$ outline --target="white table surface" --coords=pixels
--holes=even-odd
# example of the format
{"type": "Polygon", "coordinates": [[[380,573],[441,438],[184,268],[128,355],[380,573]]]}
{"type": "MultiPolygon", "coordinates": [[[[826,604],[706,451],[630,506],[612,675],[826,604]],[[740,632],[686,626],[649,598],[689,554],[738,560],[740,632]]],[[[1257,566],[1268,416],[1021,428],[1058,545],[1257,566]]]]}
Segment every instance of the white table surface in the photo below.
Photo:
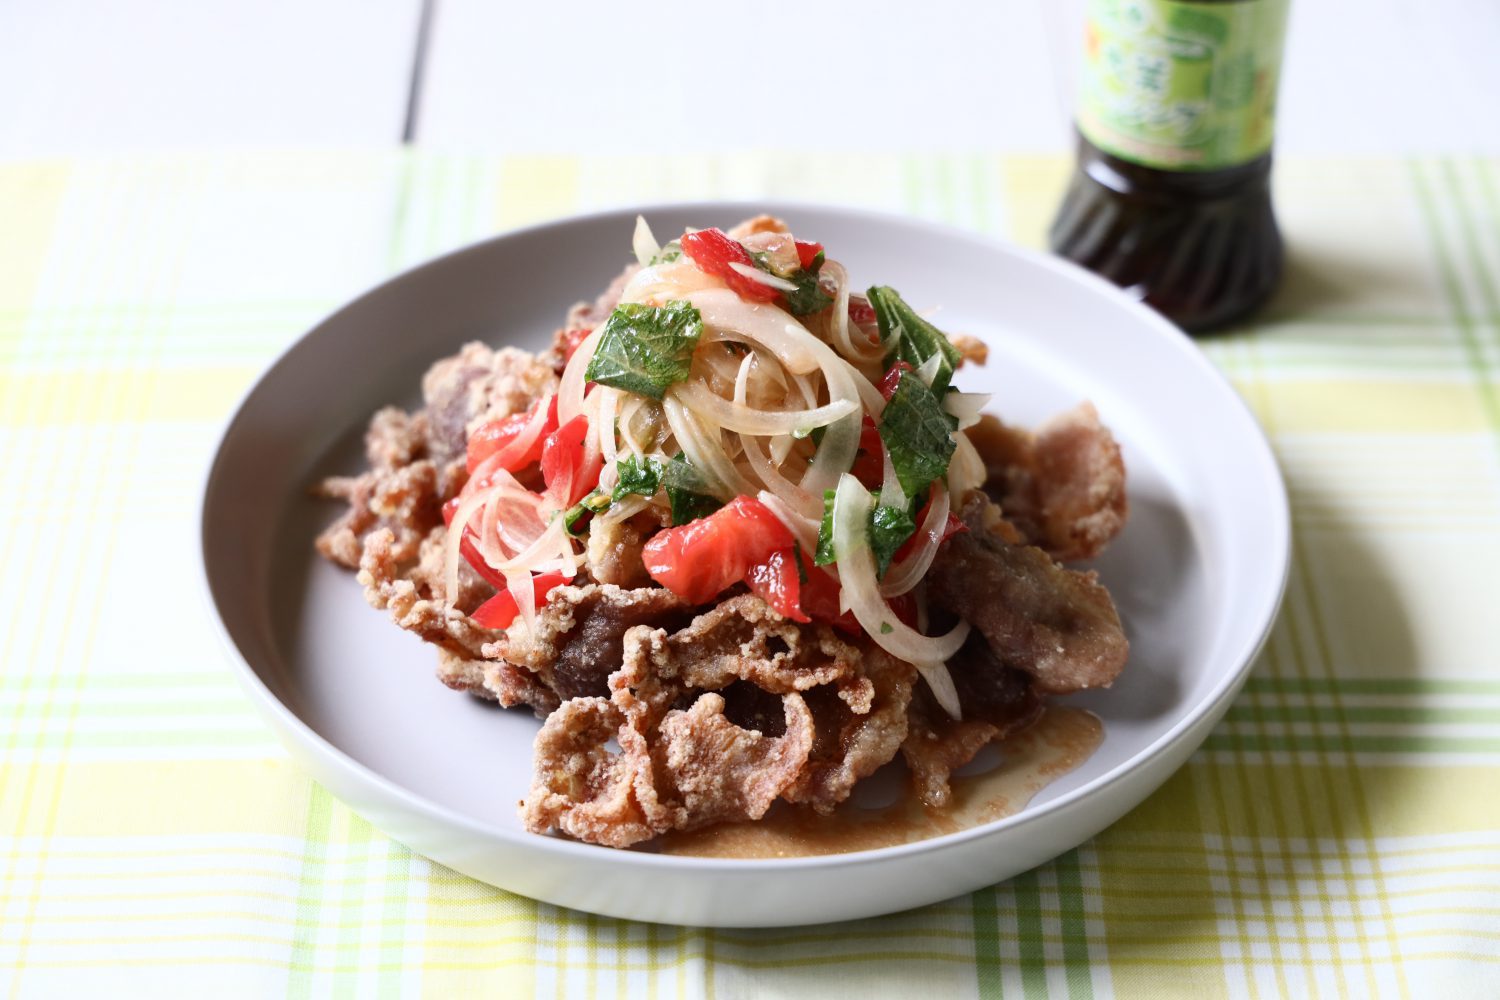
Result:
{"type": "MultiPolygon", "coordinates": [[[[672,0],[514,4],[480,0],[426,0],[430,27],[425,47],[418,44],[424,0],[138,0],[5,0],[0,3],[0,158],[222,147],[383,146],[404,140],[439,149],[532,152],[902,148],[1057,152],[1070,143],[1060,55],[1071,59],[1078,0],[952,0],[729,4],[672,0]],[[422,83],[409,114],[417,49],[424,49],[422,83]]],[[[1294,153],[1500,152],[1500,0],[1293,0],[1277,148],[1294,153]]]]}

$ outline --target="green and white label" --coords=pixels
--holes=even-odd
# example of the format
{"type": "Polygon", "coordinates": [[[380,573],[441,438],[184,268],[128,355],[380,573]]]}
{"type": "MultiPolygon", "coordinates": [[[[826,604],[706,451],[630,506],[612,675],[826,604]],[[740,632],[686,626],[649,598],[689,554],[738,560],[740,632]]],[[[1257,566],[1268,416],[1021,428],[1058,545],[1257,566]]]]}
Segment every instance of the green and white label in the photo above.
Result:
{"type": "Polygon", "coordinates": [[[1289,0],[1243,0],[1213,3],[1166,0],[1089,0],[1078,124],[1085,137],[1106,152],[1148,166],[1177,170],[1215,170],[1248,162],[1269,151],[1273,137],[1275,104],[1289,0]]]}

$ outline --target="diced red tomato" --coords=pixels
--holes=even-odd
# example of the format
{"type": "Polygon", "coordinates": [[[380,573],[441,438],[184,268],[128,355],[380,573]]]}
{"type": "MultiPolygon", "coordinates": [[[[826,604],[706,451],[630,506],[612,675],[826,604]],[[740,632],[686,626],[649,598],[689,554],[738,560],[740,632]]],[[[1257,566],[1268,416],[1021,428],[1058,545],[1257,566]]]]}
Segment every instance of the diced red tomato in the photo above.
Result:
{"type": "Polygon", "coordinates": [[[752,591],[759,596],[774,610],[788,619],[805,623],[811,620],[801,609],[801,583],[796,560],[795,548],[786,548],[775,551],[763,561],[751,567],[744,580],[752,591]]]}
{"type": "Polygon", "coordinates": [[[880,485],[883,480],[884,470],[883,445],[874,421],[869,415],[864,415],[857,455],[850,471],[866,488],[872,489],[880,485]]]}
{"type": "Polygon", "coordinates": [[[819,243],[796,240],[794,241],[800,265],[804,270],[810,268],[816,259],[818,254],[823,253],[824,249],[823,245],[819,243]]]}
{"type": "Polygon", "coordinates": [[[591,328],[584,327],[582,328],[572,328],[564,330],[557,339],[562,351],[562,359],[565,365],[571,358],[581,344],[592,332],[591,328]]]}
{"type": "Polygon", "coordinates": [[[795,544],[791,533],[769,509],[757,499],[741,495],[714,513],[682,526],[661,531],[651,538],[644,547],[643,558],[648,574],[659,583],[691,603],[705,603],[727,588],[744,579],[751,569],[778,550],[790,548],[795,544]]]}
{"type": "Polygon", "coordinates": [[[896,390],[901,374],[915,370],[910,364],[904,361],[897,361],[885,374],[878,387],[881,393],[887,401],[891,399],[896,390]]]}
{"type": "MultiPolygon", "coordinates": [[[[490,629],[506,629],[520,613],[515,598],[506,588],[503,578],[498,593],[479,606],[470,617],[483,627],[490,629]]],[[[537,604],[541,604],[552,590],[566,581],[562,572],[551,572],[537,575],[533,579],[534,599],[537,604]]]]}
{"type": "Polygon", "coordinates": [[[544,442],[540,458],[541,472],[546,486],[561,507],[571,507],[597,486],[602,469],[602,456],[595,454],[585,467],[585,442],[589,427],[586,417],[580,414],[550,434],[544,442]]]}
{"type": "Polygon", "coordinates": [[[704,272],[722,278],[730,288],[743,298],[755,302],[773,302],[781,299],[782,292],[740,274],[729,266],[733,262],[755,268],[754,261],[744,247],[717,228],[685,234],[680,241],[684,253],[704,272]]]}
{"type": "MultiPolygon", "coordinates": [[[[467,526],[460,542],[460,553],[479,576],[498,589],[504,589],[506,585],[503,575],[492,569],[480,553],[473,540],[477,537],[472,524],[467,526]]],[[[463,497],[457,495],[442,506],[442,514],[445,525],[451,526],[454,515],[463,497]]]]}
{"type": "Polygon", "coordinates": [[[848,316],[851,322],[863,327],[871,326],[877,324],[877,315],[872,305],[864,300],[851,298],[848,307],[848,316]]]}
{"type": "Polygon", "coordinates": [[[807,577],[800,587],[800,604],[803,611],[814,621],[826,623],[849,634],[859,634],[862,630],[852,612],[839,612],[839,585],[836,579],[824,569],[804,562],[804,566],[807,577]]]}
{"type": "MultiPolygon", "coordinates": [[[[489,457],[512,443],[525,429],[536,414],[536,407],[540,405],[540,399],[529,409],[486,424],[469,436],[467,443],[467,468],[470,475],[489,457]]],[[[545,437],[557,428],[557,399],[552,396],[546,421],[534,444],[525,453],[504,464],[507,472],[515,472],[539,461],[545,437]]]]}

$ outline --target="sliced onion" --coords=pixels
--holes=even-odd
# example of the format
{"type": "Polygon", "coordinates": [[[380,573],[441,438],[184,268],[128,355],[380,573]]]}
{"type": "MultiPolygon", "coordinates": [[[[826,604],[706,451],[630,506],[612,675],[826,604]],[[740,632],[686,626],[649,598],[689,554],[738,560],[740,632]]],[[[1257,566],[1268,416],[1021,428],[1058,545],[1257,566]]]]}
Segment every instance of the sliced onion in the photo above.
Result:
{"type": "Polygon", "coordinates": [[[748,279],[777,290],[791,292],[797,291],[797,285],[792,282],[750,265],[735,261],[731,261],[728,265],[730,269],[748,279]]]}
{"type": "Polygon", "coordinates": [[[886,400],[877,387],[861,372],[846,361],[845,365],[862,403],[866,411],[873,417],[879,417],[886,404],[886,400]]]}
{"type": "Polygon", "coordinates": [[[621,302],[628,303],[660,304],[672,300],[684,299],[693,291],[712,289],[725,290],[723,279],[699,270],[687,257],[642,268],[630,279],[622,293],[621,302]]]}
{"type": "Polygon", "coordinates": [[[880,496],[880,501],[883,506],[888,506],[902,508],[906,507],[907,498],[894,465],[890,449],[882,444],[883,475],[880,496]]]}
{"type": "Polygon", "coordinates": [[[759,442],[753,438],[745,438],[744,443],[746,457],[752,471],[769,490],[788,504],[801,516],[810,518],[814,510],[821,516],[822,496],[810,494],[799,485],[782,476],[778,467],[780,463],[771,461],[762,453],[759,442]]]}
{"type": "MultiPolygon", "coordinates": [[[[969,623],[961,621],[951,632],[939,637],[925,636],[900,621],[880,594],[874,559],[869,544],[867,527],[872,500],[867,490],[851,475],[846,473],[839,479],[833,509],[833,542],[843,593],[847,597],[849,608],[871,639],[896,658],[915,664],[942,664],[958,652],[970,631],[969,623]]],[[[956,706],[944,706],[952,714],[956,706]]]]}
{"type": "Polygon", "coordinates": [[[670,392],[663,399],[663,409],[677,444],[686,455],[689,461],[706,479],[715,497],[726,502],[737,495],[755,493],[755,489],[736,468],[725,453],[716,428],[704,428],[693,410],[670,392]]]}
{"type": "Polygon", "coordinates": [[[915,370],[917,377],[930,388],[936,375],[944,360],[944,356],[941,351],[936,351],[915,370]]]}
{"type": "Polygon", "coordinates": [[[881,346],[865,337],[862,331],[857,331],[857,336],[851,334],[848,312],[850,289],[848,274],[841,264],[832,260],[826,260],[821,273],[831,276],[837,286],[830,320],[831,328],[830,332],[833,345],[846,359],[863,364],[872,364],[881,357],[881,346]]]}
{"type": "Polygon", "coordinates": [[[559,425],[565,424],[583,412],[587,380],[585,374],[602,335],[604,324],[597,327],[581,342],[566,366],[558,388],[558,415],[559,425]]]}
{"type": "Polygon", "coordinates": [[[962,498],[968,491],[981,488],[988,477],[987,467],[966,433],[958,432],[953,435],[956,445],[947,474],[948,489],[952,495],[962,498]]]}
{"type": "Polygon", "coordinates": [[[804,436],[814,428],[823,427],[859,410],[859,403],[853,399],[841,399],[813,409],[779,411],[758,409],[724,399],[711,391],[701,382],[684,382],[672,386],[667,393],[667,397],[677,399],[711,424],[736,433],[758,436],[789,434],[804,436]]]}
{"type": "Polygon", "coordinates": [[[958,420],[958,430],[964,430],[978,422],[979,417],[983,409],[992,400],[992,394],[986,393],[958,392],[947,392],[942,401],[944,411],[958,420]]]}
{"type": "Polygon", "coordinates": [[[601,475],[601,485],[605,485],[607,477],[608,485],[613,485],[618,457],[618,420],[620,405],[620,392],[610,387],[600,386],[595,390],[599,397],[597,405],[597,419],[593,421],[592,427],[598,440],[599,450],[604,462],[604,469],[601,475]]]}
{"type": "Polygon", "coordinates": [[[925,663],[919,662],[913,664],[922,676],[940,706],[955,720],[961,720],[962,714],[958,695],[950,672],[946,664],[941,662],[925,663]]]}
{"type": "Polygon", "coordinates": [[[642,215],[637,215],[632,241],[632,247],[638,263],[643,267],[648,266],[654,257],[660,253],[660,245],[654,237],[649,225],[642,215]]]}
{"type": "Polygon", "coordinates": [[[805,517],[798,513],[781,497],[771,492],[762,490],[757,494],[757,498],[785,525],[805,551],[810,552],[816,548],[818,535],[819,523],[805,517]]]}
{"type": "Polygon", "coordinates": [[[489,497],[491,491],[477,491],[472,495],[460,501],[448,528],[448,532],[445,539],[444,566],[445,594],[448,606],[452,607],[458,593],[458,569],[462,539],[468,523],[489,497]]]}
{"type": "Polygon", "coordinates": [[[920,540],[918,547],[902,561],[890,566],[880,586],[880,593],[887,598],[907,593],[924,578],[936,555],[943,536],[951,505],[950,495],[940,481],[933,484],[930,503],[927,515],[914,536],[920,540]]]}
{"type": "Polygon", "coordinates": [[[723,288],[692,291],[686,298],[700,311],[705,327],[704,340],[748,339],[762,346],[771,353],[793,374],[805,374],[817,370],[820,365],[819,347],[830,354],[827,347],[794,318],[774,305],[747,303],[732,291],[723,288]],[[726,338],[725,333],[740,335],[726,338]]]}

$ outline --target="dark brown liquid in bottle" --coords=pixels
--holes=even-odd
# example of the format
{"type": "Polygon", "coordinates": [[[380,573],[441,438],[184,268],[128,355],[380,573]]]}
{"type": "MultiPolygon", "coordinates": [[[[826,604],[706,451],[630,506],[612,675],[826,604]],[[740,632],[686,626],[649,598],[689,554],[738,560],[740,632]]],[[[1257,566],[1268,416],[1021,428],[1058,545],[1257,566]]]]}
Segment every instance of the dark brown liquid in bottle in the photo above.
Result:
{"type": "Polygon", "coordinates": [[[1189,331],[1204,332],[1232,323],[1259,307],[1273,293],[1283,270],[1283,246],[1272,208],[1269,185],[1272,158],[1269,153],[1245,164],[1213,171],[1172,171],[1146,167],[1109,154],[1080,138],[1078,166],[1049,236],[1053,250],[1111,280],[1189,331]]]}

